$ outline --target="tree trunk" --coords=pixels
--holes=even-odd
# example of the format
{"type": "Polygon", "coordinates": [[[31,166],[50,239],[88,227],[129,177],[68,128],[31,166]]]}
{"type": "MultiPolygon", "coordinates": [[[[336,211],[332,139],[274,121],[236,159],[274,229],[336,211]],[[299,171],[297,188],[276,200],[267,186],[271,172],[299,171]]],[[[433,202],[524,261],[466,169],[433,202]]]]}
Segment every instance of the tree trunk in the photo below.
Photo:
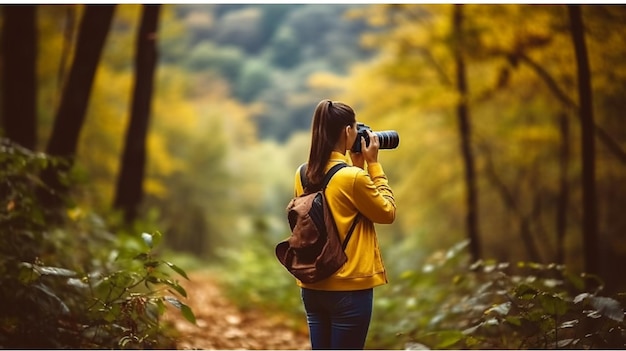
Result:
{"type": "Polygon", "coordinates": [[[594,127],[593,107],[590,70],[584,34],[584,27],[580,5],[568,5],[572,38],[575,50],[578,79],[578,91],[580,103],[580,112],[582,152],[582,178],[583,222],[583,244],[585,263],[586,273],[599,274],[599,266],[597,206],[595,183],[595,160],[594,127]]]}
{"type": "Polygon", "coordinates": [[[85,11],[80,25],[74,58],[55,118],[53,129],[46,151],[49,155],[62,157],[66,162],[44,169],[42,177],[47,186],[46,191],[42,193],[42,202],[52,208],[57,207],[69,186],[59,179],[59,174],[70,170],[77,150],[80,131],[83,125],[96,70],[113,17],[115,5],[85,5],[85,11]]]}
{"type": "Polygon", "coordinates": [[[79,31],[75,56],[56,116],[51,137],[47,147],[47,152],[52,155],[72,158],[76,152],[80,130],[83,124],[94,79],[97,67],[114,12],[115,5],[86,5],[79,31]]]}
{"type": "Polygon", "coordinates": [[[564,242],[566,230],[567,214],[567,209],[569,201],[569,185],[567,177],[569,166],[570,151],[569,136],[569,122],[568,117],[565,113],[559,116],[561,140],[561,145],[559,159],[559,171],[560,187],[558,199],[557,217],[556,221],[557,243],[556,262],[561,264],[565,263],[565,246],[564,242]]]}
{"type": "MultiPolygon", "coordinates": [[[[78,14],[78,5],[65,5],[66,18],[63,33],[63,41],[57,79],[58,90],[62,91],[66,77],[66,70],[68,67],[67,63],[71,57],[72,45],[75,33],[75,25],[78,14]]],[[[58,104],[58,101],[54,102],[58,104]]]]}
{"type": "Polygon", "coordinates": [[[478,227],[478,207],[476,181],[473,153],[471,147],[471,127],[469,119],[469,113],[467,103],[468,91],[466,79],[465,63],[463,55],[463,31],[462,27],[463,17],[463,4],[456,4],[454,7],[453,22],[454,34],[457,40],[454,50],[455,56],[457,89],[460,98],[457,107],[457,114],[459,125],[459,130],[461,142],[460,146],[464,164],[466,189],[466,205],[467,209],[466,220],[466,225],[467,235],[470,241],[470,251],[473,259],[477,260],[481,258],[481,248],[478,227]]]}
{"type": "Polygon", "coordinates": [[[4,132],[6,137],[26,148],[33,150],[36,148],[36,32],[35,24],[37,5],[3,5],[2,52],[2,116],[4,132]]]}
{"type": "Polygon", "coordinates": [[[509,189],[499,176],[496,171],[494,164],[492,160],[491,151],[484,146],[483,151],[486,160],[485,171],[486,178],[491,181],[501,198],[506,208],[510,210],[515,217],[519,227],[519,233],[529,261],[536,262],[542,262],[542,258],[538,247],[532,234],[531,227],[532,214],[528,215],[524,215],[520,209],[516,201],[516,195],[512,192],[509,189]]]}
{"type": "MultiPolygon", "coordinates": [[[[565,92],[560,89],[555,79],[541,65],[534,61],[529,56],[519,53],[515,56],[527,64],[530,68],[536,72],[541,79],[545,82],[549,89],[555,96],[560,101],[567,107],[577,109],[581,108],[577,104],[568,97],[565,92]]],[[[624,164],[626,164],[626,151],[624,151],[619,143],[605,130],[594,122],[594,127],[595,135],[602,144],[620,161],[624,164]]],[[[580,119],[580,113],[576,116],[580,119]]]]}
{"type": "Polygon", "coordinates": [[[157,31],[160,5],[143,5],[143,13],[136,43],[135,70],[135,84],[132,101],[131,120],[126,133],[125,148],[123,154],[120,174],[118,180],[114,202],[114,207],[121,210],[127,223],[133,222],[137,215],[137,210],[143,196],[142,182],[144,178],[146,158],[146,139],[148,130],[154,81],[154,76],[157,60],[157,31]]]}

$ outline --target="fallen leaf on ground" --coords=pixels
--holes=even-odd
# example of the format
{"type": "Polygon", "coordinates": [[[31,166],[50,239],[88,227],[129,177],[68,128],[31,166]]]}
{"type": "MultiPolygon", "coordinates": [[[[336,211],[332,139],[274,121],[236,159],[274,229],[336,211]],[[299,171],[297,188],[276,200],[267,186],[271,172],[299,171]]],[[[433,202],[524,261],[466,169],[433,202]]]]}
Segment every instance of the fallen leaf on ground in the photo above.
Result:
{"type": "Polygon", "coordinates": [[[197,325],[190,324],[179,312],[174,310],[166,312],[165,319],[173,324],[179,335],[176,340],[178,349],[194,349],[213,350],[217,349],[278,350],[310,350],[310,344],[307,333],[295,330],[287,325],[279,316],[268,315],[260,309],[256,310],[241,310],[224,296],[218,283],[209,273],[199,272],[188,275],[190,280],[179,283],[187,290],[188,298],[183,302],[190,306],[195,314],[197,325]]]}

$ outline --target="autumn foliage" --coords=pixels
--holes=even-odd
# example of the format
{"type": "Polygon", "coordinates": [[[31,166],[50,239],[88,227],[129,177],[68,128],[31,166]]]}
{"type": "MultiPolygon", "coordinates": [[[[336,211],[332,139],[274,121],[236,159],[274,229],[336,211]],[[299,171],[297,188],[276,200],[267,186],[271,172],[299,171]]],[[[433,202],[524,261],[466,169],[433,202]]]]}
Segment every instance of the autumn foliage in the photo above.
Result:
{"type": "Polygon", "coordinates": [[[377,130],[398,130],[400,147],[378,154],[399,206],[395,224],[376,227],[391,283],[378,289],[368,348],[472,348],[623,348],[623,307],[626,209],[626,135],[622,116],[626,106],[626,67],[624,62],[626,5],[496,4],[168,4],[148,9],[141,4],[95,5],[2,5],[2,22],[0,129],[2,148],[0,265],[4,312],[0,317],[1,345],[11,347],[19,335],[40,334],[48,347],[138,347],[171,346],[159,318],[167,289],[184,301],[184,287],[161,273],[180,274],[143,241],[163,234],[162,250],[192,256],[221,274],[217,278],[229,298],[243,308],[260,308],[292,315],[294,329],[304,324],[297,287],[272,256],[274,245],[288,235],[284,209],[293,192],[294,171],[308,156],[310,119],[315,104],[325,98],[347,102],[356,109],[358,120],[377,130]],[[42,203],[44,195],[55,195],[56,203],[42,203]],[[18,306],[27,298],[29,313],[18,306]]]}

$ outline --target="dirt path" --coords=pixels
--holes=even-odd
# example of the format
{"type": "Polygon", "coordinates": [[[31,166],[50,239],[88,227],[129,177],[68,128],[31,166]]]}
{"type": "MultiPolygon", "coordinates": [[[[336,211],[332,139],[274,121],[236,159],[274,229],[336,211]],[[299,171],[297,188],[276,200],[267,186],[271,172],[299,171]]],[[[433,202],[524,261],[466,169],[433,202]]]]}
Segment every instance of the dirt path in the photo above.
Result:
{"type": "Polygon", "coordinates": [[[296,350],[310,350],[310,345],[306,332],[297,332],[290,328],[279,317],[266,315],[259,311],[243,311],[238,308],[226,298],[216,282],[206,273],[191,273],[189,281],[180,282],[188,294],[188,299],[184,302],[192,308],[197,320],[197,327],[190,323],[183,318],[177,310],[166,314],[168,319],[172,319],[180,334],[177,345],[178,349],[198,349],[213,350],[218,349],[279,350],[283,349],[296,350]]]}

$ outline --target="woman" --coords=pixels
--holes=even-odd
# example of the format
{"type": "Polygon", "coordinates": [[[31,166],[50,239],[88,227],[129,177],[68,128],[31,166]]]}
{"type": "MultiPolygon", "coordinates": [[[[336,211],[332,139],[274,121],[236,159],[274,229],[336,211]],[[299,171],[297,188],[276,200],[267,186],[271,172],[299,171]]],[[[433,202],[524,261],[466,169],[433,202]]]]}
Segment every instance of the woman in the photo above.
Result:
{"type": "MultiPolygon", "coordinates": [[[[342,240],[343,241],[350,226],[360,212],[361,217],[345,250],[348,260],[333,276],[319,282],[308,284],[298,281],[309,327],[312,349],[363,349],[371,318],[373,301],[373,288],[388,283],[377,239],[374,223],[388,224],[394,222],[396,209],[393,194],[378,158],[379,141],[377,136],[368,129],[369,145],[360,137],[361,153],[348,153],[357,138],[356,120],[354,110],[344,103],[324,100],[317,105],[313,116],[311,145],[306,174],[308,187],[315,189],[320,187],[325,173],[335,164],[343,162],[354,166],[341,168],[331,179],[326,189],[326,197],[342,240]]],[[[299,196],[304,192],[298,168],[295,177],[295,195],[299,196]]]]}

